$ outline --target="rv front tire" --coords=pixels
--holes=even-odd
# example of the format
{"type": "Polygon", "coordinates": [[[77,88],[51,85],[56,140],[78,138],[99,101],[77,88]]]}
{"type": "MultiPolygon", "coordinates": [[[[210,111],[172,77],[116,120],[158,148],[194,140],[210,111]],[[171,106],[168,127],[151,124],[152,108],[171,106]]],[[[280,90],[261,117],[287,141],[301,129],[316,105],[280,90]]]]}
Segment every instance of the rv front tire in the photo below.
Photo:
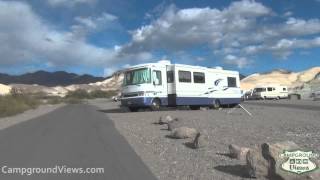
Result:
{"type": "Polygon", "coordinates": [[[153,99],[152,103],[150,108],[151,108],[152,111],[156,111],[160,110],[160,108],[161,104],[160,99],[156,98],[154,99],[153,99]]]}

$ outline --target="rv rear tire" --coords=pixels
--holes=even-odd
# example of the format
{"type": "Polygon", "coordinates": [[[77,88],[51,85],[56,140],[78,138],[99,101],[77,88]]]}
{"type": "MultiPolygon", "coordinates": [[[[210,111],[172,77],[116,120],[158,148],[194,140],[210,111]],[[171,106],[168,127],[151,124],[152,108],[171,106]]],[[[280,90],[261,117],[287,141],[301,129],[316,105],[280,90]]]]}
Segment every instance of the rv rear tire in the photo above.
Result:
{"type": "Polygon", "coordinates": [[[188,107],[192,110],[199,110],[200,108],[200,106],[191,105],[188,107]]]}
{"type": "Polygon", "coordinates": [[[132,112],[136,112],[140,109],[137,107],[128,107],[128,109],[132,112]]]}
{"type": "Polygon", "coordinates": [[[214,102],[214,109],[216,109],[220,108],[221,105],[220,100],[216,99],[214,102]]]}

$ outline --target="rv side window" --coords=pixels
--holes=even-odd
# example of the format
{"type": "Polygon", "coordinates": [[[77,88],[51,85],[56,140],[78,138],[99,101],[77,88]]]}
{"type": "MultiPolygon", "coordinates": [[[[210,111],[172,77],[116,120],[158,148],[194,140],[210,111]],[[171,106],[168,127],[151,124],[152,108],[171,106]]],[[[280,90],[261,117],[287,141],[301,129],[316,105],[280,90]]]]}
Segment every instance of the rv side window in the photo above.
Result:
{"type": "Polygon", "coordinates": [[[155,70],[153,72],[154,84],[157,85],[161,85],[162,83],[161,71],[155,70]]]}
{"type": "Polygon", "coordinates": [[[201,72],[193,72],[194,83],[205,83],[205,74],[201,72]]]}
{"type": "Polygon", "coordinates": [[[283,88],[283,91],[286,91],[286,88],[283,88]]]}
{"type": "Polygon", "coordinates": [[[229,77],[227,78],[228,82],[228,87],[237,87],[236,80],[236,78],[234,77],[229,77]]]}
{"type": "Polygon", "coordinates": [[[191,72],[187,71],[180,71],[178,72],[179,76],[179,82],[191,82],[191,72]]]}
{"type": "Polygon", "coordinates": [[[265,92],[267,90],[264,88],[255,88],[255,90],[253,91],[258,92],[265,92]]]}
{"type": "Polygon", "coordinates": [[[267,91],[272,91],[274,89],[270,87],[269,88],[268,86],[267,91]]]}
{"type": "Polygon", "coordinates": [[[172,71],[167,71],[167,83],[173,83],[174,81],[174,72],[172,71]]]}

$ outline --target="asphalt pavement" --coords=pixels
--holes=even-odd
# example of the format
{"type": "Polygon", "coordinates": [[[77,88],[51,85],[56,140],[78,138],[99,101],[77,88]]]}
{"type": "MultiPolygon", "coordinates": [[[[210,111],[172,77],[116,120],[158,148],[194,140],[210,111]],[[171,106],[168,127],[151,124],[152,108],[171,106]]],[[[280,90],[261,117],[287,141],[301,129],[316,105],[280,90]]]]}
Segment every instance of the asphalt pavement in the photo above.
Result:
{"type": "MultiPolygon", "coordinates": [[[[69,105],[34,119],[11,127],[0,131],[0,179],[5,180],[94,180],[156,180],[154,176],[127,142],[119,133],[114,126],[113,122],[102,112],[97,111],[95,107],[84,104],[79,105],[69,105]],[[26,168],[26,174],[32,169],[34,171],[44,170],[44,168],[52,168],[48,171],[54,172],[47,174],[39,174],[35,173],[31,175],[8,174],[3,174],[9,172],[13,168],[26,168]],[[87,168],[103,168],[103,173],[90,174],[86,173],[82,174],[72,173],[67,168],[82,168],[83,171],[87,171],[87,168]],[[57,172],[57,167],[65,172],[57,172]]],[[[15,169],[22,172],[22,169],[15,169]]],[[[74,170],[79,172],[79,169],[74,170]]]]}

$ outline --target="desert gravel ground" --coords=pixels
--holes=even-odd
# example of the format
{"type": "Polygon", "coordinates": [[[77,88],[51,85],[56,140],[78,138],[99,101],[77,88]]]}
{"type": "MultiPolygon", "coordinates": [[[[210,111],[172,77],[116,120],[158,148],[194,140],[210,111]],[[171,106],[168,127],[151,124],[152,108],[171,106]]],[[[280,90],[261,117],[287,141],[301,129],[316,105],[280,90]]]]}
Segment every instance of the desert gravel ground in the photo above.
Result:
{"type": "Polygon", "coordinates": [[[301,101],[294,103],[302,106],[310,104],[314,106],[311,110],[305,109],[286,107],[286,100],[259,102],[259,105],[247,103],[242,103],[253,115],[253,117],[248,116],[242,109],[238,108],[234,109],[231,113],[227,113],[232,109],[210,110],[179,110],[173,109],[156,112],[138,112],[132,113],[119,109],[119,103],[112,102],[109,100],[100,99],[88,102],[96,106],[114,121],[116,127],[119,131],[127,140],[136,152],[159,180],[173,180],[177,179],[182,180],[241,179],[247,179],[244,169],[244,163],[239,160],[231,159],[225,155],[228,151],[228,144],[236,144],[242,146],[252,147],[256,144],[260,144],[266,142],[272,142],[290,140],[295,142],[302,147],[320,153],[320,102],[315,102],[301,101]],[[169,133],[166,129],[166,125],[155,125],[154,122],[158,121],[159,117],[168,115],[182,119],[183,123],[190,127],[196,128],[208,137],[208,145],[201,149],[196,150],[188,148],[185,143],[190,141],[190,139],[180,140],[171,139],[166,137],[169,133]],[[263,103],[272,103],[285,104],[282,106],[263,106],[263,103]]]}
{"type": "Polygon", "coordinates": [[[58,104],[54,105],[41,105],[37,108],[35,109],[31,109],[24,112],[23,113],[8,117],[0,118],[0,130],[10,127],[19,123],[27,121],[32,119],[43,115],[53,111],[64,106],[66,104],[58,104]]]}

